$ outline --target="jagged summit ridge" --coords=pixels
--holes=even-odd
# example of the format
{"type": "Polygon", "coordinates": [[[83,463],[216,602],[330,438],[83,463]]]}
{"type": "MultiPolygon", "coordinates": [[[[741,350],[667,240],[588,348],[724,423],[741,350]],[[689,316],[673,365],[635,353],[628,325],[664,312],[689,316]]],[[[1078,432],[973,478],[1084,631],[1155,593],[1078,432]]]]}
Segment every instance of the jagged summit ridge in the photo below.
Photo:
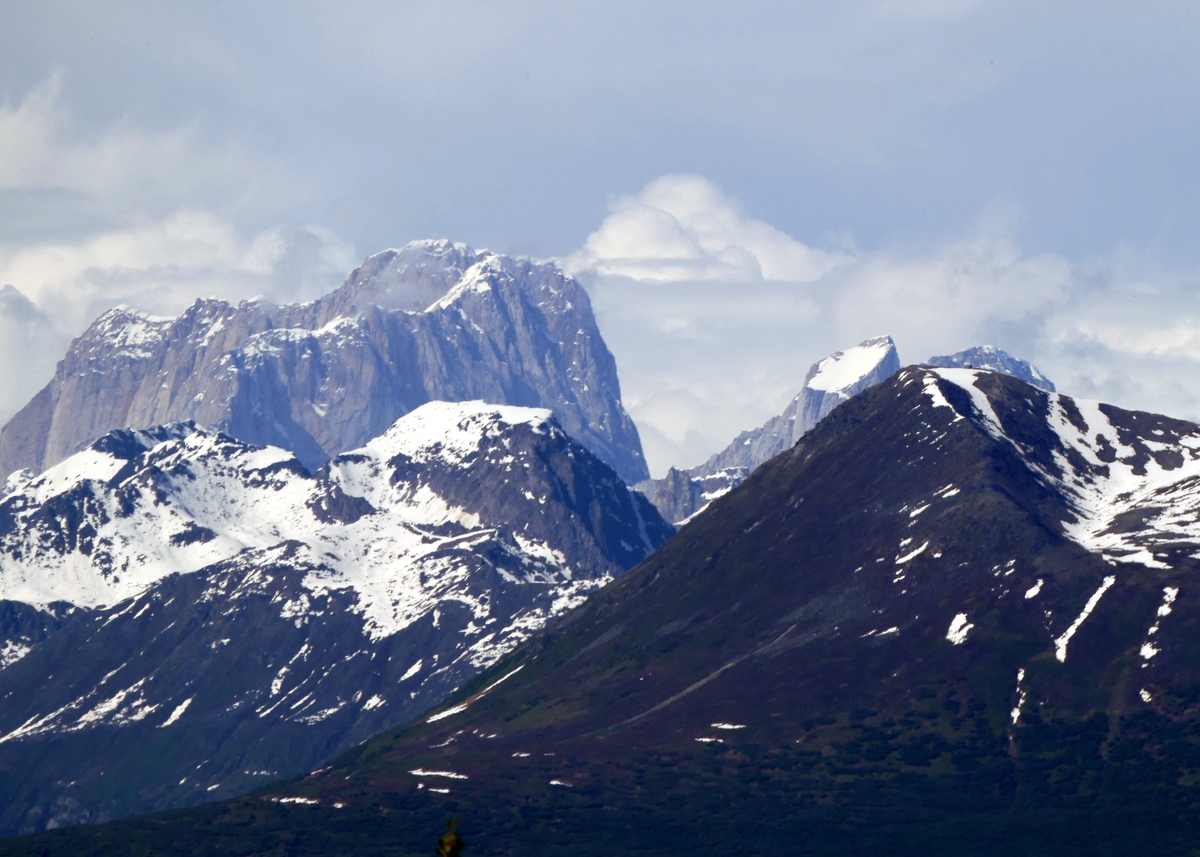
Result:
{"type": "Polygon", "coordinates": [[[1110,563],[1133,562],[1152,568],[1166,569],[1195,560],[1200,556],[1200,426],[1181,420],[1143,412],[1127,411],[1099,402],[1074,398],[1039,388],[1037,393],[1028,393],[1016,408],[1010,400],[1001,408],[992,401],[1005,392],[991,372],[973,369],[935,368],[932,375],[966,394],[953,404],[945,395],[945,384],[931,385],[927,375],[922,382],[935,406],[952,408],[960,419],[971,419],[992,437],[1013,447],[1031,471],[1065,498],[1067,512],[1059,519],[1064,534],[1091,552],[1104,556],[1110,563]]]}
{"type": "Polygon", "coordinates": [[[594,476],[612,502],[635,523],[628,548],[609,543],[602,532],[573,531],[570,563],[558,543],[539,530],[542,517],[513,506],[507,516],[495,506],[515,467],[528,469],[526,458],[536,448],[551,446],[572,460],[585,456],[558,425],[550,411],[472,402],[431,402],[401,418],[383,435],[357,450],[340,455],[311,477],[293,453],[276,447],[257,448],[187,421],[147,431],[117,430],[40,475],[20,478],[0,501],[0,598],[43,606],[59,601],[92,608],[132,597],[169,573],[194,571],[249,549],[264,549],[290,540],[306,545],[335,571],[321,586],[345,584],[359,592],[361,606],[380,634],[395,631],[396,584],[406,563],[418,568],[440,543],[419,528],[452,528],[454,538],[471,529],[517,525],[533,554],[557,557],[544,572],[564,581],[601,577],[654,547],[664,531],[649,518],[654,537],[646,536],[643,507],[631,499],[615,474],[594,476]],[[504,474],[487,495],[472,498],[454,484],[468,475],[472,485],[490,465],[504,474]],[[79,510],[65,519],[58,511],[67,503],[79,510]]]}
{"type": "Polygon", "coordinates": [[[1033,365],[1028,361],[1016,357],[994,346],[986,345],[971,348],[949,355],[934,356],[927,361],[927,365],[938,367],[951,367],[986,370],[1011,375],[1050,392],[1055,392],[1055,385],[1033,365]]]}
{"type": "Polygon", "coordinates": [[[633,483],[647,476],[636,428],[622,406],[615,362],[600,334],[585,290],[554,264],[481,252],[447,241],[422,241],[372,256],[329,296],[304,304],[276,306],[261,300],[234,305],[218,300],[199,300],[176,318],[153,318],[122,307],[103,314],[70,348],[49,385],[0,431],[0,472],[46,469],[114,428],[165,424],[190,419],[251,443],[290,448],[309,469],[382,433],[399,417],[430,400],[479,400],[552,409],[564,428],[633,483]]]}
{"type": "Polygon", "coordinates": [[[389,249],[368,257],[348,278],[345,284],[325,300],[335,307],[338,315],[352,315],[355,304],[372,305],[386,309],[422,312],[447,295],[473,265],[493,255],[488,251],[476,251],[466,244],[442,240],[417,240],[399,248],[389,249]]]}

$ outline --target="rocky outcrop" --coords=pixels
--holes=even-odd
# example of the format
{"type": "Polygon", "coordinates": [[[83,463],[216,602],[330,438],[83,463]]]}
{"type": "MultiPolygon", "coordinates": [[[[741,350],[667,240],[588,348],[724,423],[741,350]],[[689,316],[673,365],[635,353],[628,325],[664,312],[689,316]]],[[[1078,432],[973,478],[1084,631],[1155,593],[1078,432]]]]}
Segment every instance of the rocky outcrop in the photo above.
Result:
{"type": "Polygon", "coordinates": [[[0,476],[26,467],[36,473],[70,456],[110,430],[192,420],[250,443],[289,448],[309,469],[384,432],[397,418],[432,400],[487,402],[550,408],[564,429],[632,483],[648,477],[637,430],[622,406],[615,362],[597,328],[587,294],[573,278],[554,265],[481,252],[446,241],[422,241],[372,256],[337,290],[314,303],[280,306],[253,300],[234,305],[218,300],[200,300],[176,318],[154,318],[123,308],[104,313],[69,349],[51,382],[0,431],[0,476]]]}
{"type": "Polygon", "coordinates": [[[694,471],[682,470],[672,467],[662,479],[648,480],[636,486],[659,511],[663,517],[678,526],[684,523],[714,500],[745,480],[751,470],[745,467],[735,467],[703,475],[693,475],[694,471]]]}
{"type": "Polygon", "coordinates": [[[890,335],[866,340],[853,348],[834,353],[811,367],[805,377],[802,389],[783,412],[758,428],[741,434],[727,447],[691,471],[694,476],[704,476],[736,468],[743,468],[749,471],[792,446],[832,410],[867,388],[886,380],[901,368],[896,346],[890,335]]]}

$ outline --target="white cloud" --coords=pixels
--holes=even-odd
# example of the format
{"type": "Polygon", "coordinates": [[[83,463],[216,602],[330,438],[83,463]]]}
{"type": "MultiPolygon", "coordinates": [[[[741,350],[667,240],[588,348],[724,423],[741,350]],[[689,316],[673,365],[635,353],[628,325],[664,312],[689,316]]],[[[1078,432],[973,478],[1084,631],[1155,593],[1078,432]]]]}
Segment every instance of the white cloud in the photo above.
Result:
{"type": "Polygon", "coordinates": [[[911,255],[886,250],[869,254],[830,283],[826,315],[843,337],[867,336],[863,331],[897,331],[912,355],[927,356],[953,342],[987,335],[990,328],[1003,323],[1022,324],[1062,303],[1072,288],[1074,273],[1067,260],[1053,254],[1025,257],[1014,242],[1002,236],[984,234],[950,241],[929,253],[911,255]]]}
{"type": "Polygon", "coordinates": [[[118,125],[85,134],[62,105],[63,77],[57,74],[30,91],[18,104],[0,105],[0,199],[32,211],[40,199],[45,205],[44,224],[31,233],[0,238],[0,364],[0,424],[49,379],[66,343],[101,312],[120,303],[158,314],[176,314],[201,295],[236,300],[257,295],[286,302],[313,298],[338,285],[358,260],[354,248],[324,227],[300,224],[248,227],[257,197],[273,184],[287,183],[283,170],[232,147],[212,146],[191,125],[154,132],[118,125]]]}
{"type": "Polygon", "coordinates": [[[52,375],[56,363],[67,345],[67,339],[52,321],[13,286],[1,286],[0,291],[0,371],[5,382],[0,385],[0,425],[27,403],[52,375]]]}
{"type": "Polygon", "coordinates": [[[697,280],[736,281],[783,281],[806,282],[816,280],[847,261],[848,257],[811,248],[766,223],[746,216],[739,205],[707,180],[695,175],[666,175],[650,183],[638,196],[621,198],[603,223],[566,263],[570,268],[649,281],[671,282],[697,280]]]}
{"type": "Polygon", "coordinates": [[[969,232],[927,247],[889,247],[851,257],[814,249],[764,223],[748,220],[738,205],[700,177],[665,176],[619,204],[570,261],[591,291],[604,334],[618,360],[626,405],[641,428],[652,472],[662,474],[668,465],[691,466],[781,410],[799,388],[808,366],[828,353],[882,333],[894,335],[906,363],[980,344],[996,344],[1038,364],[1066,393],[1192,418],[1200,417],[1200,277],[1165,270],[1124,250],[1085,265],[1051,253],[1027,255],[1010,236],[1016,217],[1011,204],[987,206],[969,232]],[[779,258],[823,261],[789,267],[779,258]]]}
{"type": "Polygon", "coordinates": [[[275,227],[245,238],[229,221],[203,211],[182,211],[160,220],[148,220],[127,228],[97,233],[71,243],[47,243],[13,248],[0,246],[0,283],[14,284],[68,333],[76,334],[100,312],[123,302],[153,313],[176,314],[201,295],[234,300],[260,295],[276,300],[302,300],[321,295],[342,280],[357,260],[352,248],[327,230],[312,226],[275,227]]]}
{"type": "Polygon", "coordinates": [[[154,314],[175,315],[201,295],[236,300],[259,295],[278,301],[304,300],[321,295],[340,282],[358,260],[351,247],[326,230],[310,226],[275,227],[245,238],[227,221],[206,212],[181,212],[164,219],[88,236],[74,242],[44,243],[19,248],[0,246],[0,312],[0,426],[22,407],[50,378],[70,339],[81,332],[100,312],[123,303],[154,314]]]}
{"type": "Polygon", "coordinates": [[[108,209],[121,212],[131,209],[144,211],[178,207],[182,200],[187,207],[219,207],[227,213],[257,206],[257,200],[267,196],[277,205],[281,196],[296,198],[304,182],[285,172],[279,163],[257,157],[241,147],[207,140],[196,122],[160,130],[150,130],[119,122],[95,131],[85,131],[62,103],[66,76],[59,71],[31,89],[20,103],[0,105],[0,189],[49,190],[70,191],[101,202],[108,209]]]}

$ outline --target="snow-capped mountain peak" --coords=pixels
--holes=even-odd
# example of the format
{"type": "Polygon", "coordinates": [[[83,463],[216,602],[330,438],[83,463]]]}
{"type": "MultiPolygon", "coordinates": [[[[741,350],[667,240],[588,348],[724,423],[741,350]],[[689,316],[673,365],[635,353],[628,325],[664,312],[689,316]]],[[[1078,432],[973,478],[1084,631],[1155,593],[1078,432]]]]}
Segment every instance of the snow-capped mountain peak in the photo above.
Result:
{"type": "MultiPolygon", "coordinates": [[[[57,812],[43,796],[89,779],[78,760],[108,753],[125,759],[145,746],[172,746],[160,766],[147,766],[116,786],[107,806],[159,808],[254,788],[263,769],[288,776],[424,710],[665,542],[674,531],[598,457],[565,433],[549,409],[467,402],[428,402],[400,418],[380,436],[309,473],[294,454],[277,447],[258,447],[186,422],[147,431],[114,431],[42,474],[11,479],[0,510],[0,766],[31,753],[52,777],[39,785],[38,812],[57,812]]],[[[99,799],[72,799],[54,823],[95,818],[99,799]]],[[[0,801],[0,826],[14,823],[9,802],[0,801]]]]}
{"type": "Polygon", "coordinates": [[[472,402],[430,402],[398,420],[383,436],[336,459],[312,476],[291,452],[275,447],[255,447],[186,422],[148,431],[117,430],[18,488],[0,501],[0,597],[40,606],[62,602],[93,608],[133,597],[170,573],[194,571],[247,550],[266,549],[290,540],[308,545],[330,570],[323,588],[338,582],[359,589],[360,606],[378,634],[396,631],[396,599],[425,603],[420,587],[403,597],[395,586],[439,551],[442,543],[477,528],[517,527],[536,556],[558,558],[538,571],[564,581],[602,578],[648,551],[640,526],[647,510],[637,506],[619,480],[562,432],[550,411],[472,402]],[[636,528],[622,537],[630,549],[616,549],[598,534],[575,526],[574,560],[568,560],[541,525],[547,501],[570,519],[569,498],[549,493],[538,477],[551,450],[599,469],[591,477],[609,492],[608,502],[623,503],[636,528]],[[489,468],[507,483],[478,491],[477,480],[489,468]],[[535,515],[514,505],[523,501],[539,510],[535,515]]]}
{"type": "Polygon", "coordinates": [[[890,366],[893,361],[899,364],[895,344],[890,336],[882,336],[866,340],[852,348],[834,353],[815,364],[809,371],[804,384],[805,389],[829,393],[836,392],[851,397],[865,381],[876,376],[882,366],[890,366]]]}
{"type": "Polygon", "coordinates": [[[425,462],[435,458],[448,463],[460,463],[478,452],[485,441],[502,436],[518,425],[527,426],[536,433],[560,432],[549,409],[487,404],[479,400],[464,402],[429,402],[398,420],[382,435],[351,455],[369,453],[387,460],[401,453],[413,461],[425,462]]]}
{"type": "Polygon", "coordinates": [[[641,482],[637,487],[653,500],[663,515],[678,525],[689,519],[745,479],[756,467],[794,445],[801,437],[837,407],[864,390],[889,378],[901,367],[895,344],[889,335],[869,339],[852,348],[836,352],[813,365],[806,375],[803,387],[782,413],[756,429],[739,434],[724,450],[712,456],[704,463],[685,471],[672,470],[664,479],[641,482]]]}
{"type": "Polygon", "coordinates": [[[1011,375],[1050,392],[1055,392],[1055,385],[1032,364],[992,345],[983,345],[974,347],[949,355],[934,356],[927,361],[927,365],[938,367],[952,367],[985,370],[1011,375]]]}
{"type": "MultiPolygon", "coordinates": [[[[756,429],[742,433],[727,447],[702,464],[687,470],[672,469],[664,479],[643,481],[637,487],[650,498],[667,518],[680,525],[741,482],[758,466],[793,445],[838,406],[895,374],[901,368],[895,342],[889,335],[867,339],[851,349],[836,352],[813,365],[807,373],[803,387],[783,413],[756,429]]],[[[978,346],[953,355],[931,358],[928,365],[998,372],[1019,378],[1052,393],[1055,386],[1031,364],[993,346],[978,346]]]]}
{"type": "Polygon", "coordinates": [[[303,501],[309,476],[292,454],[277,448],[255,448],[185,422],[146,431],[118,430],[24,484],[0,500],[0,598],[44,607],[59,601],[93,609],[135,596],[170,573],[191,572],[252,547],[265,547],[280,541],[285,530],[299,522],[285,512],[303,501]]]}
{"type": "Polygon", "coordinates": [[[410,242],[402,247],[386,250],[368,257],[343,286],[324,300],[338,306],[341,314],[350,314],[349,305],[365,308],[370,304],[388,310],[425,312],[445,296],[472,266],[491,255],[487,250],[478,252],[466,244],[443,239],[424,239],[410,242]]]}
{"type": "Polygon", "coordinates": [[[696,475],[705,475],[734,467],[753,468],[788,448],[835,408],[863,390],[885,380],[899,370],[900,362],[895,343],[889,335],[869,339],[852,348],[837,352],[813,365],[806,374],[804,386],[782,414],[757,429],[738,436],[730,446],[696,469],[696,475]]]}

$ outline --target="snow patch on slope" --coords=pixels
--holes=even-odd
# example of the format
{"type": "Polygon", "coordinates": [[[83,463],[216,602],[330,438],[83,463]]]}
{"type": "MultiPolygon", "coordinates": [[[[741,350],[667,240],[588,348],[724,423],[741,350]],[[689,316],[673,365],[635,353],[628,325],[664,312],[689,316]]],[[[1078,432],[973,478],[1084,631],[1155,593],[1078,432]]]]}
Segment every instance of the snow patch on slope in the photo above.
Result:
{"type": "Polygon", "coordinates": [[[1086,603],[1081,613],[1060,637],[1056,638],[1054,642],[1056,659],[1060,662],[1066,662],[1068,644],[1071,639],[1093,611],[1106,591],[1116,582],[1115,576],[1105,576],[1101,585],[1093,594],[1086,603]]]}
{"type": "Polygon", "coordinates": [[[1013,444],[1029,467],[1047,481],[1060,487],[1072,506],[1073,518],[1063,521],[1064,534],[1082,546],[1113,561],[1130,561],[1156,568],[1169,568],[1161,552],[1177,546],[1198,555],[1194,546],[1200,542],[1200,490],[1200,427],[1151,415],[1121,412],[1095,401],[1071,399],[1056,393],[1046,393],[1046,424],[1057,435],[1058,445],[1051,452],[1053,468],[1034,463],[1017,442],[1008,438],[986,394],[976,383],[986,374],[979,370],[938,368],[931,372],[969,393],[978,423],[995,439],[1013,444]],[[1120,413],[1136,425],[1115,425],[1111,416],[1120,413]]]}
{"type": "Polygon", "coordinates": [[[968,622],[968,616],[964,613],[958,613],[953,619],[946,634],[946,639],[950,641],[953,645],[960,645],[966,642],[969,633],[975,626],[968,622]]]}

